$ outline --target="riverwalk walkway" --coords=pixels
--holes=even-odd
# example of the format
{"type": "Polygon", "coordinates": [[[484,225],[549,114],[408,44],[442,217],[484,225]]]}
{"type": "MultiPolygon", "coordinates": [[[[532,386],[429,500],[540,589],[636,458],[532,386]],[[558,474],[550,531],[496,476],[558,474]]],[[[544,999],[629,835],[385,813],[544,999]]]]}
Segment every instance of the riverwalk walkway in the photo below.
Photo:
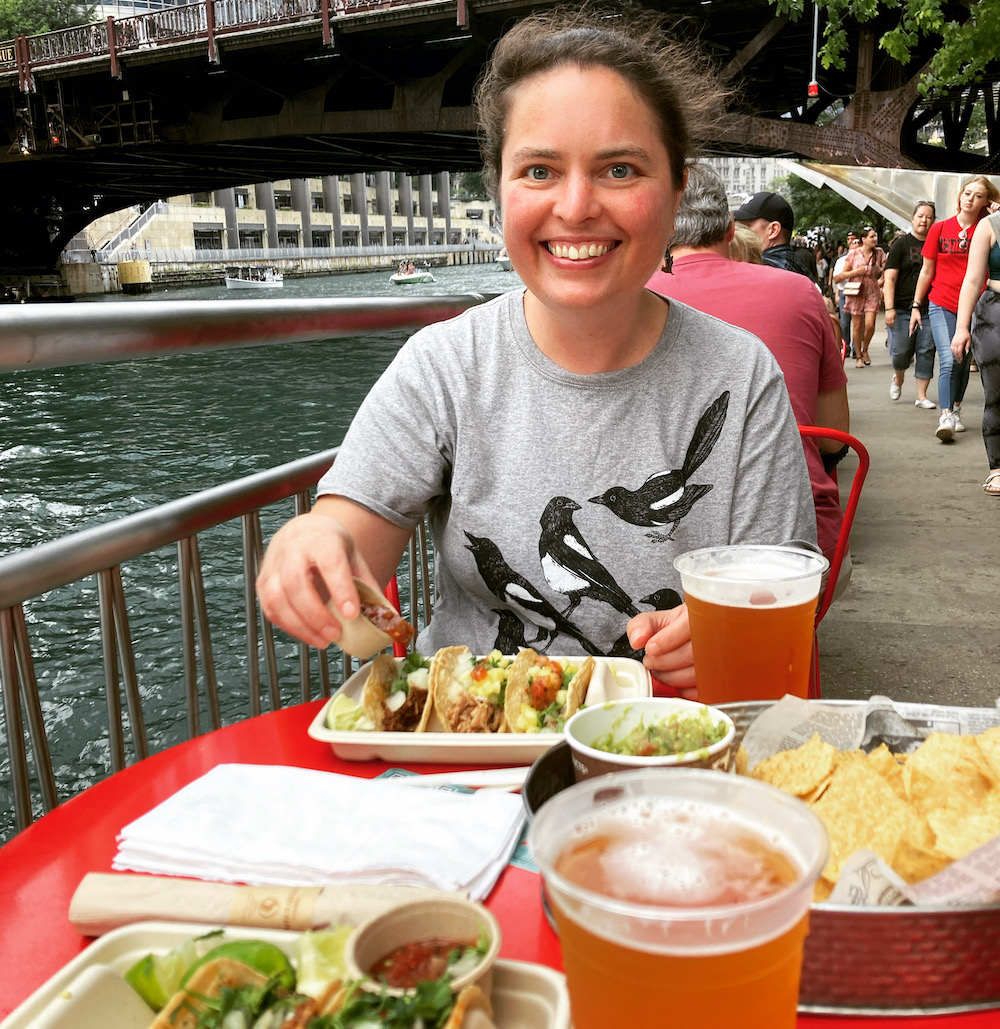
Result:
{"type": "MultiPolygon", "coordinates": [[[[871,366],[857,370],[849,357],[846,364],[852,433],[867,446],[872,462],[850,537],[854,568],[850,587],[831,608],[819,628],[823,697],[860,700],[878,692],[898,700],[992,707],[1000,693],[1000,499],[986,495],[981,487],[988,469],[981,433],[983,393],[977,372],[972,375],[961,415],[968,430],[947,445],[934,438],[940,411],[916,409],[912,368],[908,370],[900,401],[889,400],[891,369],[881,317],[870,348],[871,366]]],[[[841,487],[844,501],[856,461],[850,456],[842,462],[841,487]]],[[[937,400],[936,368],[927,396],[937,400]]]]}

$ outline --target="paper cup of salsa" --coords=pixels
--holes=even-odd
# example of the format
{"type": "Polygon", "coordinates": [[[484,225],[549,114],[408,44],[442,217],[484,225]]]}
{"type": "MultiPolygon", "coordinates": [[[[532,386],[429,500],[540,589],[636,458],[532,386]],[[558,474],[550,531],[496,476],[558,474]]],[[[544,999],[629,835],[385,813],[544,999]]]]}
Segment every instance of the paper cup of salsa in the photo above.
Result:
{"type": "Polygon", "coordinates": [[[358,927],[346,944],[344,958],[348,978],[361,980],[364,989],[398,995],[408,993],[421,981],[436,981],[446,974],[451,976],[451,990],[457,994],[467,986],[476,985],[489,997],[493,967],[500,949],[501,931],[495,917],[481,905],[458,896],[447,899],[420,900],[402,904],[370,919],[358,927]]]}
{"type": "Polygon", "coordinates": [[[735,734],[735,725],[729,717],[717,709],[679,698],[650,697],[619,700],[581,709],[566,722],[565,735],[570,747],[575,781],[582,781],[590,777],[645,767],[727,769],[731,744],[735,734]]]}
{"type": "Polygon", "coordinates": [[[341,623],[341,636],[337,644],[344,652],[365,661],[397,641],[407,647],[414,635],[413,629],[385,597],[361,579],[355,577],[354,582],[361,604],[361,610],[357,618],[341,623]]]}

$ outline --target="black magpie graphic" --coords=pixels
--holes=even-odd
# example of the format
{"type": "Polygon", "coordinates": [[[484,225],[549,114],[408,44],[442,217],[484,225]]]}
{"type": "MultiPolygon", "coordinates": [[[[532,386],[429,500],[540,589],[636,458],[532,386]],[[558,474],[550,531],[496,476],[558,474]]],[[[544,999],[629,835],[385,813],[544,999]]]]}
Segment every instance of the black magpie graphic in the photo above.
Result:
{"type": "Polygon", "coordinates": [[[484,537],[477,537],[466,531],[470,543],[467,547],[473,554],[480,574],[487,587],[495,596],[542,630],[538,639],[547,636],[550,643],[559,634],[564,634],[578,641],[588,654],[600,655],[601,651],[588,639],[550,603],[546,600],[530,582],[510,567],[493,541],[484,537]]]}
{"type": "Polygon", "coordinates": [[[552,589],[570,598],[570,606],[562,613],[567,617],[574,611],[584,596],[609,604],[624,614],[632,616],[639,611],[604,566],[598,560],[573,522],[573,512],[581,510],[579,504],[565,496],[558,496],[550,500],[540,519],[539,553],[542,570],[546,580],[552,589]]]}
{"type": "MultiPolygon", "coordinates": [[[[681,597],[677,591],[670,588],[663,588],[641,599],[639,603],[651,605],[653,610],[669,610],[680,606],[683,602],[681,597]]],[[[616,641],[609,652],[608,656],[619,657],[628,657],[641,661],[645,651],[632,648],[627,633],[623,633],[616,641]]]]}
{"type": "Polygon", "coordinates": [[[671,525],[669,533],[651,532],[645,535],[656,543],[670,540],[680,521],[689,513],[696,502],[713,489],[711,485],[689,484],[688,480],[710,454],[721,433],[725,421],[730,392],[725,391],[706,410],[699,420],[690,443],[681,469],[651,475],[637,491],[630,490],[620,485],[612,487],[600,496],[589,498],[589,502],[605,506],[624,521],[637,526],[671,525]]]}
{"type": "Polygon", "coordinates": [[[492,613],[498,615],[499,619],[498,633],[493,648],[505,655],[512,655],[529,646],[525,637],[524,624],[513,611],[505,609],[492,609],[492,613]]]}

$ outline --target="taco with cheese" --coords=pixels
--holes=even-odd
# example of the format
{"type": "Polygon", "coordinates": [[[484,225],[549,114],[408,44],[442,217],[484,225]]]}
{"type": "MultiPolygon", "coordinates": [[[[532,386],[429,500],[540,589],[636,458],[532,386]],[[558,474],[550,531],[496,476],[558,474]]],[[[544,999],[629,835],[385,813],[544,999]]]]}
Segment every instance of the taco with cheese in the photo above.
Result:
{"type": "Polygon", "coordinates": [[[365,713],[374,725],[375,730],[424,732],[433,707],[430,695],[430,660],[415,651],[400,661],[387,655],[381,655],[374,661],[363,691],[363,705],[365,713]]]}
{"type": "Polygon", "coordinates": [[[444,648],[438,651],[432,660],[430,671],[431,697],[434,708],[447,732],[503,732],[507,729],[504,717],[504,701],[509,672],[513,659],[495,650],[484,657],[477,658],[466,646],[444,648]]]}
{"type": "Polygon", "coordinates": [[[585,699],[595,665],[593,657],[581,658],[551,658],[540,654],[527,647],[517,655],[510,669],[505,701],[505,717],[510,732],[561,732],[567,719],[579,709],[585,699]]]}

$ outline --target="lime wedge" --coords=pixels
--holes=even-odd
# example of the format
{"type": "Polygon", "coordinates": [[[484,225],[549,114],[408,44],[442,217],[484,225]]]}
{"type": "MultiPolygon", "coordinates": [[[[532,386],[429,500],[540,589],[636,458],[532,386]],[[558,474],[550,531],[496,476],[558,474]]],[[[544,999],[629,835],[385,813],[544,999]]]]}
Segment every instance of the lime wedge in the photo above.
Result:
{"type": "Polygon", "coordinates": [[[195,971],[211,960],[222,957],[226,957],[241,962],[270,979],[277,977],[280,984],[290,990],[295,988],[296,976],[292,965],[287,955],[277,946],[266,941],[251,939],[226,941],[210,950],[188,967],[182,976],[181,985],[185,985],[195,971]]]}
{"type": "Polygon", "coordinates": [[[366,716],[363,706],[342,693],[338,693],[331,701],[327,709],[326,718],[326,727],[338,731],[363,730],[373,730],[374,726],[370,719],[366,716]]]}
{"type": "Polygon", "coordinates": [[[193,941],[184,941],[168,953],[161,955],[151,953],[140,959],[124,974],[123,978],[154,1011],[159,1011],[180,988],[181,980],[196,957],[193,941]]]}
{"type": "Polygon", "coordinates": [[[319,997],[332,980],[343,978],[346,973],[344,961],[344,950],[347,939],[353,931],[353,926],[339,926],[333,929],[304,932],[294,943],[294,953],[298,970],[297,992],[313,997],[319,997]]]}

